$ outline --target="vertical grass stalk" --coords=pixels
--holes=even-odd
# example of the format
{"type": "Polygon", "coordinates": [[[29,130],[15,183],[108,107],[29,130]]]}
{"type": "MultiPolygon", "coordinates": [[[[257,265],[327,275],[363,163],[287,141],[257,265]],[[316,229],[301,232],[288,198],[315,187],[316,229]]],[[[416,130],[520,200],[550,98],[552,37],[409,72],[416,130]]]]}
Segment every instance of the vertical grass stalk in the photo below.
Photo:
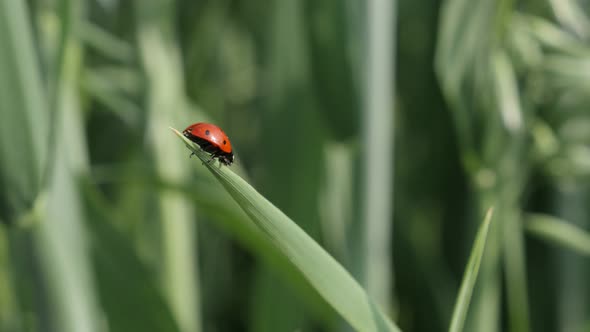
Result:
{"type": "Polygon", "coordinates": [[[66,332],[92,332],[101,330],[98,300],[95,291],[94,277],[88,251],[89,245],[84,222],[84,210],[77,181],[77,177],[88,172],[87,152],[80,107],[78,87],[79,74],[82,63],[82,50],[79,42],[73,33],[83,13],[80,2],[65,2],[59,18],[63,35],[60,56],[57,61],[59,69],[54,84],[55,88],[55,148],[52,153],[48,175],[48,187],[35,211],[35,215],[39,217],[36,239],[45,279],[48,284],[49,303],[55,312],[54,329],[66,332]],[[68,21],[72,24],[62,24],[68,21]]]}
{"type": "Polygon", "coordinates": [[[396,1],[382,0],[370,0],[368,4],[367,28],[368,40],[366,58],[366,65],[362,141],[364,154],[363,159],[363,180],[362,184],[363,210],[363,218],[365,229],[366,260],[365,276],[369,295],[383,308],[391,309],[392,270],[391,247],[393,187],[393,149],[394,143],[393,112],[394,78],[394,45],[396,1]]]}
{"type": "MultiPolygon", "coordinates": [[[[152,146],[157,173],[163,178],[172,182],[180,183],[189,176],[190,172],[186,151],[174,143],[166,128],[166,124],[186,121],[182,116],[182,111],[186,109],[184,103],[184,81],[179,51],[172,33],[173,6],[169,3],[162,7],[155,1],[137,1],[139,23],[138,32],[141,55],[149,86],[148,103],[148,131],[152,146]]],[[[194,211],[190,203],[182,193],[164,190],[158,193],[162,231],[163,255],[163,266],[162,277],[163,285],[169,304],[181,330],[185,332],[201,331],[199,299],[200,297],[197,258],[195,254],[197,250],[195,218],[194,211]]]]}

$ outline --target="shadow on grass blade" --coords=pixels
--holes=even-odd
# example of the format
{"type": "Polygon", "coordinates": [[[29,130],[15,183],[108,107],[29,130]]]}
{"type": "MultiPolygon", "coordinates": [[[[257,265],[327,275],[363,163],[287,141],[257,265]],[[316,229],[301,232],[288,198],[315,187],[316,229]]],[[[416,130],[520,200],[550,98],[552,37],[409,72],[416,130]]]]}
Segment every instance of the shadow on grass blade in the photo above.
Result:
{"type": "Polygon", "coordinates": [[[487,238],[487,236],[493,213],[493,208],[489,208],[483,222],[478,231],[463,277],[458,296],[455,304],[451,323],[449,328],[449,332],[457,332],[462,331],[472,294],[478,274],[481,261],[483,256],[487,238]]]}
{"type": "Polygon", "coordinates": [[[188,148],[204,163],[256,225],[271,241],[278,250],[284,254],[318,292],[350,325],[359,331],[400,331],[367,295],[365,291],[339,263],[333,258],[295,223],[228,167],[220,166],[218,162],[207,162],[210,156],[175,129],[171,128],[183,141],[188,148]]]}

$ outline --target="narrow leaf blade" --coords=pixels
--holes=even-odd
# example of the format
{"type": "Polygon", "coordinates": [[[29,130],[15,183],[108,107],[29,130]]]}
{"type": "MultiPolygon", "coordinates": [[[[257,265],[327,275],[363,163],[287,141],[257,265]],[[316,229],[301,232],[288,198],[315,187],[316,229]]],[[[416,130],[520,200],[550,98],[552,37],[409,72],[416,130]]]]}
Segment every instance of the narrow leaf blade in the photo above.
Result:
{"type": "Polygon", "coordinates": [[[454,311],[449,329],[450,332],[458,332],[462,330],[470,303],[471,297],[477,278],[481,261],[483,256],[493,212],[491,207],[486,214],[483,222],[478,231],[471,254],[464,273],[463,278],[457,299],[454,307],[454,311]]]}
{"type": "Polygon", "coordinates": [[[273,243],[303,275],[307,280],[343,318],[359,331],[400,331],[389,319],[373,302],[367,295],[365,291],[342,266],[296,224],[245,181],[227,167],[221,166],[216,162],[207,162],[210,157],[176,130],[171,128],[183,141],[189,149],[197,155],[251,219],[273,243]]]}
{"type": "Polygon", "coordinates": [[[543,239],[557,244],[570,249],[585,256],[590,256],[590,234],[582,229],[574,225],[559,218],[548,215],[540,214],[529,214],[526,219],[525,224],[525,229],[530,233],[543,239]]]}

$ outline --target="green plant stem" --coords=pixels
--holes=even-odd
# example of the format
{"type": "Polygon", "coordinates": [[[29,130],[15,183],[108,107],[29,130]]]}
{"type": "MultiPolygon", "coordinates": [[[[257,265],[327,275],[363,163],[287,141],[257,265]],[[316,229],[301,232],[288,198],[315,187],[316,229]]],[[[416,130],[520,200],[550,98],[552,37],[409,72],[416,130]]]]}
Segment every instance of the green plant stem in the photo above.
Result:
{"type": "Polygon", "coordinates": [[[78,83],[79,73],[82,66],[82,47],[73,32],[84,12],[81,3],[72,1],[63,3],[61,20],[70,23],[63,26],[58,65],[59,71],[55,77],[55,146],[48,174],[47,190],[38,200],[35,208],[38,224],[35,235],[38,253],[48,287],[49,301],[56,317],[52,321],[55,330],[67,332],[92,332],[101,330],[99,304],[95,288],[95,282],[89,254],[89,241],[86,236],[84,208],[80,198],[81,196],[76,177],[88,173],[88,161],[79,100],[78,83]]]}
{"type": "MultiPolygon", "coordinates": [[[[163,178],[180,182],[189,177],[190,173],[184,150],[177,146],[161,127],[162,123],[175,123],[184,120],[182,112],[185,108],[182,67],[171,24],[175,6],[170,2],[162,6],[158,1],[137,1],[136,6],[139,15],[138,37],[143,65],[150,87],[148,98],[148,131],[152,146],[156,171],[163,178]],[[153,10],[157,10],[162,14],[154,16],[153,10]]],[[[163,286],[170,306],[181,331],[192,332],[201,330],[199,274],[196,254],[197,244],[195,217],[194,211],[189,201],[182,194],[165,190],[158,193],[163,247],[162,278],[163,286]]]]}
{"type": "Polygon", "coordinates": [[[393,157],[394,137],[392,93],[395,89],[394,84],[394,55],[396,11],[397,2],[388,0],[372,0],[367,2],[368,8],[367,24],[368,36],[366,72],[367,72],[364,101],[362,140],[363,144],[362,209],[362,220],[364,225],[365,265],[365,282],[369,295],[375,299],[377,303],[388,310],[392,309],[391,296],[393,269],[391,253],[393,185],[393,157]]]}

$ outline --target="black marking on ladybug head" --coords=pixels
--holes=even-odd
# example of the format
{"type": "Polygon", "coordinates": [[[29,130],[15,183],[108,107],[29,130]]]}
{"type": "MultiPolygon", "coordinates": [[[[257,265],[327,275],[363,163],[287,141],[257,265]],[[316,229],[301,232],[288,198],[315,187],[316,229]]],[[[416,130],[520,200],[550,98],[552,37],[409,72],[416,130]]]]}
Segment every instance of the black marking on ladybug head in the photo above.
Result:
{"type": "Polygon", "coordinates": [[[229,153],[219,152],[218,153],[216,156],[220,162],[220,163],[224,165],[229,166],[233,163],[234,159],[234,157],[233,153],[229,153]]]}
{"type": "Polygon", "coordinates": [[[208,130],[206,130],[205,133],[205,135],[208,135],[206,136],[210,135],[210,131],[208,130]]]}

